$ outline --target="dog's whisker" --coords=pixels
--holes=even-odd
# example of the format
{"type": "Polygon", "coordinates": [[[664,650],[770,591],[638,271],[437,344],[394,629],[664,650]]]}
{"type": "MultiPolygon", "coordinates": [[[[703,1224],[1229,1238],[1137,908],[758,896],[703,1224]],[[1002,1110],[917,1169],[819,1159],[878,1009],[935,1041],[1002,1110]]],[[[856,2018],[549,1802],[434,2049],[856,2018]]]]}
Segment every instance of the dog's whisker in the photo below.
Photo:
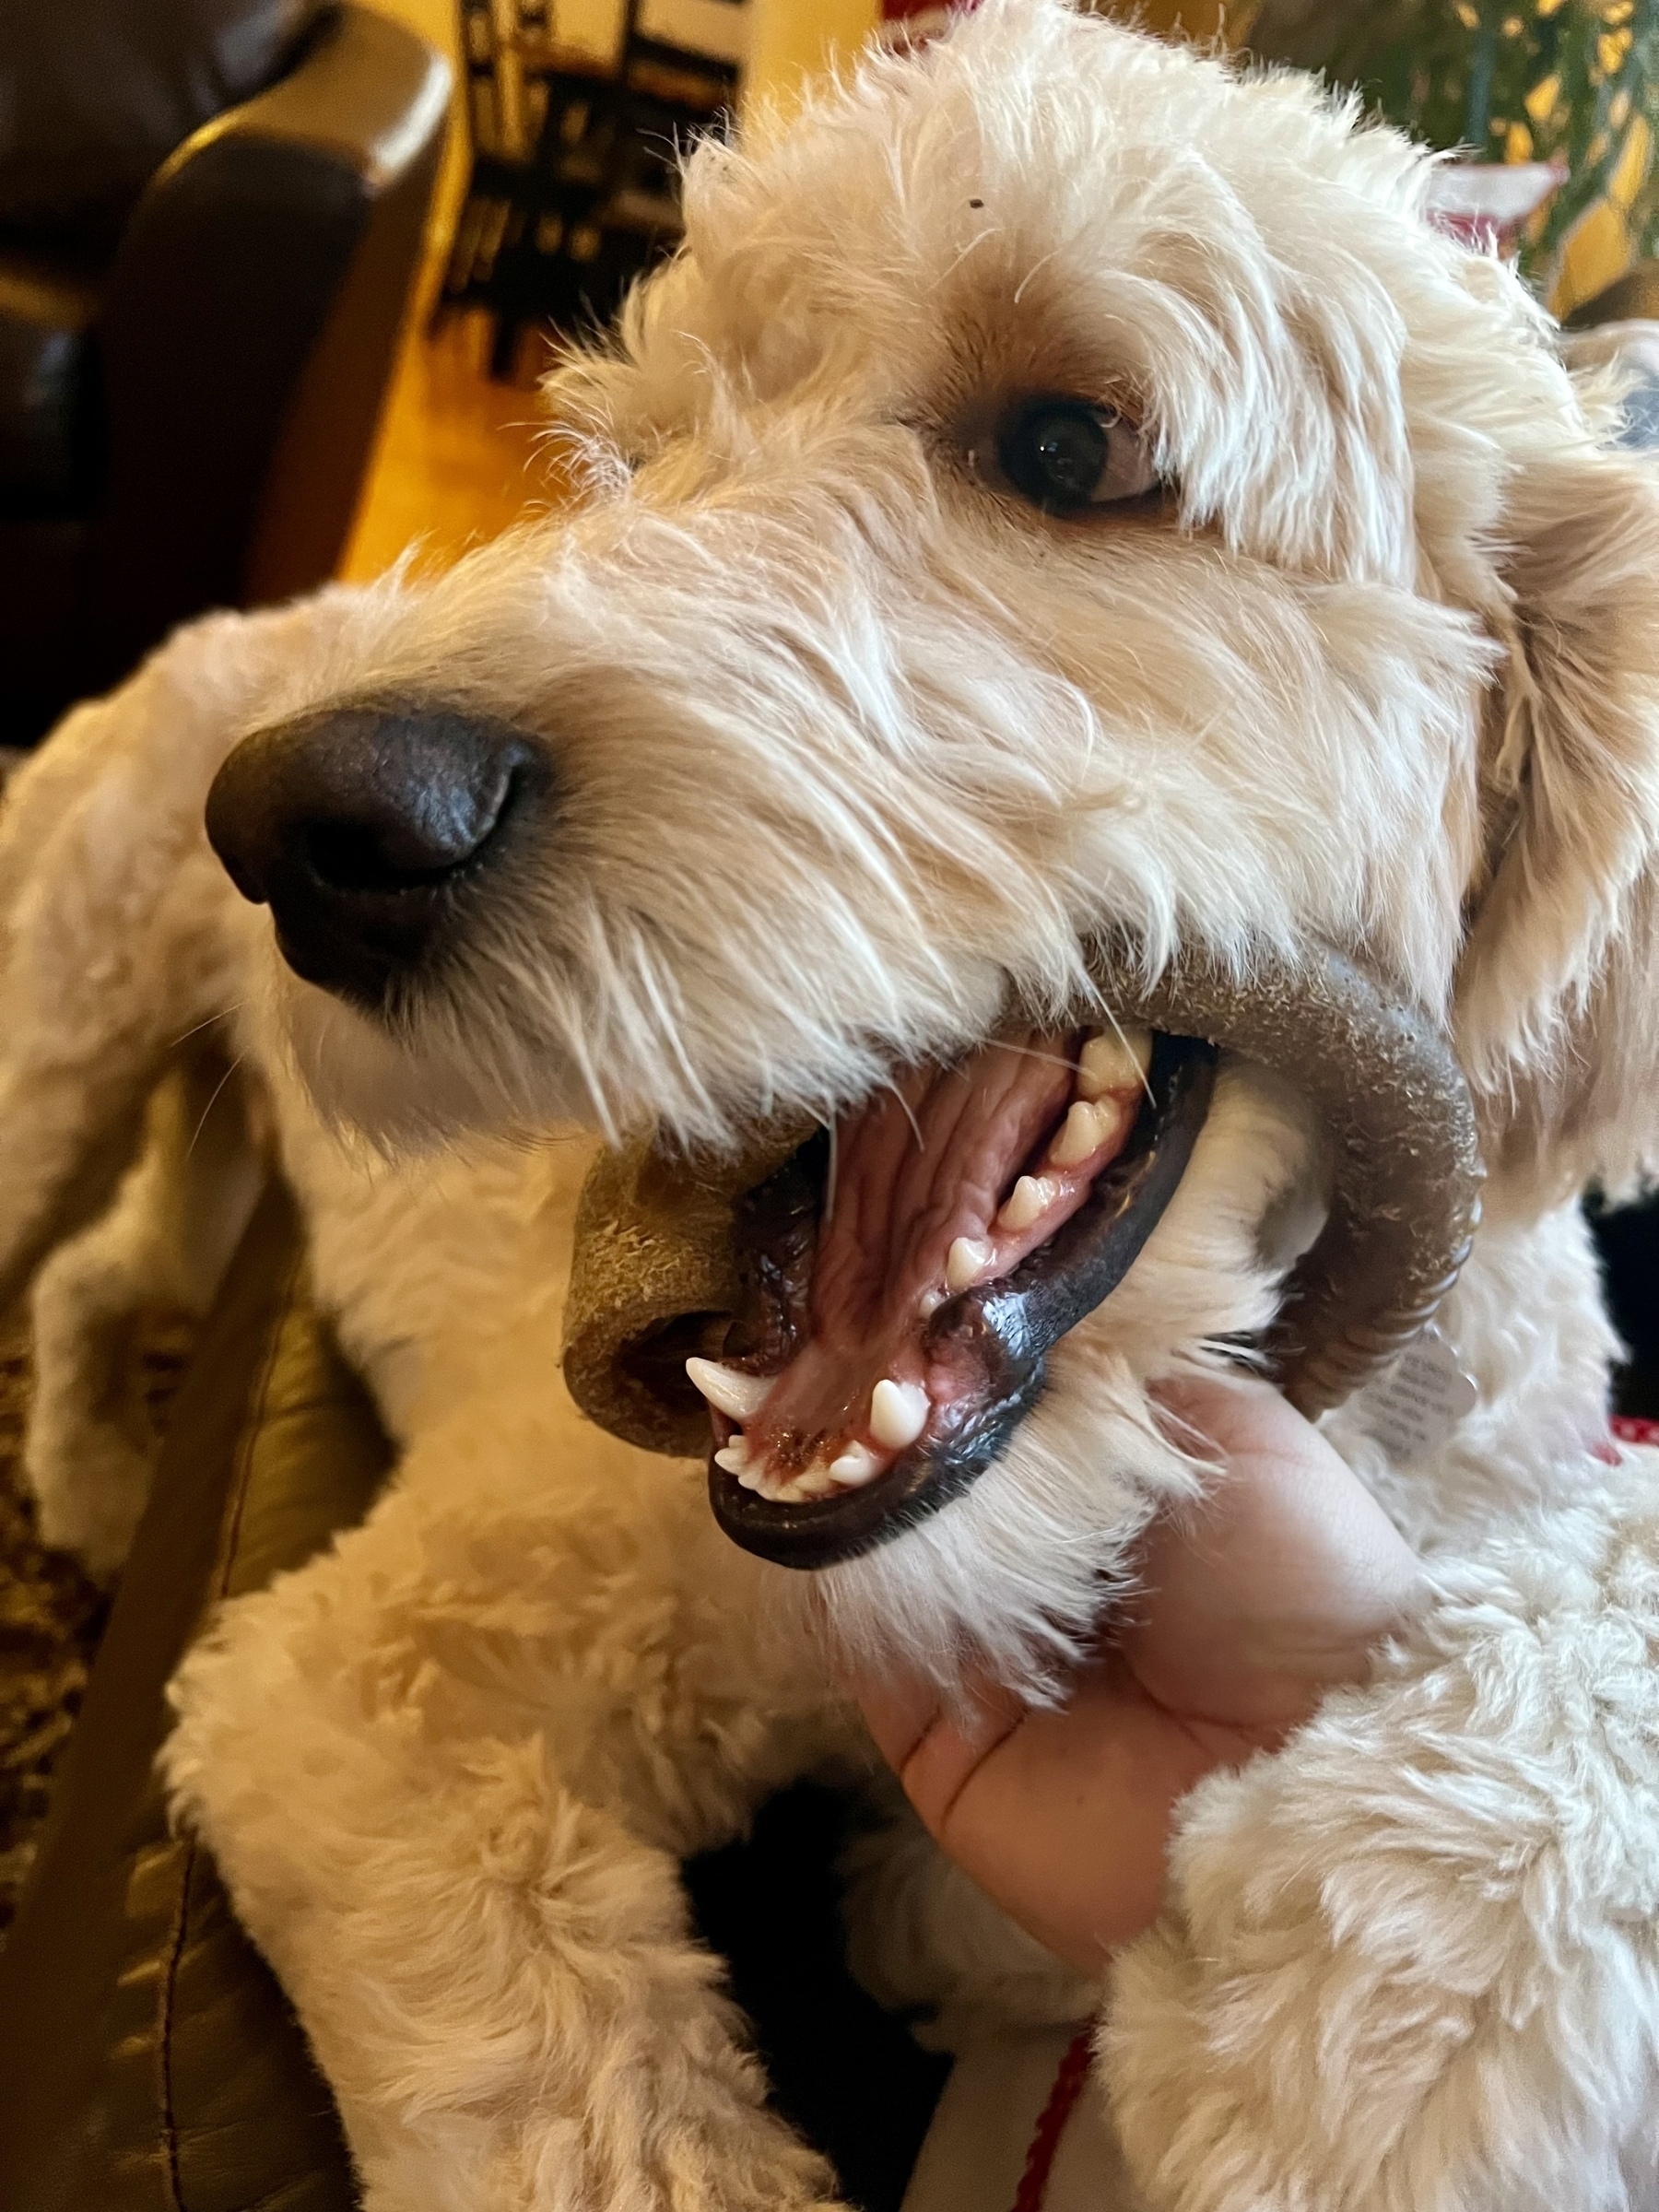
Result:
{"type": "Polygon", "coordinates": [[[207,1100],[186,1148],[186,1158],[192,1157],[211,1116],[213,1109],[223,1091],[247,1058],[246,1051],[238,1053],[223,1072],[207,1100]]]}
{"type": "Polygon", "coordinates": [[[897,1083],[889,1079],[880,1087],[888,1091],[897,1101],[911,1126],[917,1150],[925,1154],[926,1145],[919,1121],[909,1101],[897,1083]]]}
{"type": "Polygon", "coordinates": [[[949,279],[978,247],[988,240],[998,235],[999,226],[989,225],[982,228],[958,251],[947,265],[930,284],[929,290],[935,290],[949,279]]]}
{"type": "Polygon", "coordinates": [[[1139,1088],[1148,1103],[1155,1102],[1151,1086],[1149,1067],[1139,1068],[1139,1058],[1117,1016],[1109,1006],[1102,1009],[1105,1020],[1117,1039],[1126,1059],[1137,1067],[1139,1088]]]}
{"type": "Polygon", "coordinates": [[[231,1020],[247,1006],[248,1001],[242,998],[232,1005],[211,1013],[172,1040],[169,1050],[176,1050],[193,1038],[220,1022],[231,1020]]]}
{"type": "Polygon", "coordinates": [[[1075,1058],[1006,1041],[1001,1048],[1012,1054],[1065,1069],[1074,1074],[1079,1073],[1080,1062],[1075,1058]]]}
{"type": "Polygon", "coordinates": [[[1056,247],[1040,257],[1029,269],[1013,294],[1013,302],[1017,307],[1020,304],[1027,288],[1043,269],[1056,258],[1060,250],[1056,247]]]}

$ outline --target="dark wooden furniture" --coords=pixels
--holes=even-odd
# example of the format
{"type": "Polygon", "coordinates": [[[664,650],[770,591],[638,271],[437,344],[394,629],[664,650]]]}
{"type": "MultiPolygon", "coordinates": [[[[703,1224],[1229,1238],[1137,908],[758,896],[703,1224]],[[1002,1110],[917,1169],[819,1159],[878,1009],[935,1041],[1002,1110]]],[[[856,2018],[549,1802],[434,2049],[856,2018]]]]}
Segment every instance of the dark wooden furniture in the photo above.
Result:
{"type": "Polygon", "coordinates": [[[741,0],[710,0],[727,24],[717,53],[693,50],[650,29],[641,0],[629,0],[614,65],[562,42],[546,0],[461,0],[472,165],[468,192],[457,227],[441,307],[480,304],[494,317],[491,373],[512,375],[524,330],[535,324],[568,333],[608,321],[633,279],[677,243],[681,229],[677,164],[683,148],[700,132],[725,129],[735,100],[743,28],[741,0]]]}

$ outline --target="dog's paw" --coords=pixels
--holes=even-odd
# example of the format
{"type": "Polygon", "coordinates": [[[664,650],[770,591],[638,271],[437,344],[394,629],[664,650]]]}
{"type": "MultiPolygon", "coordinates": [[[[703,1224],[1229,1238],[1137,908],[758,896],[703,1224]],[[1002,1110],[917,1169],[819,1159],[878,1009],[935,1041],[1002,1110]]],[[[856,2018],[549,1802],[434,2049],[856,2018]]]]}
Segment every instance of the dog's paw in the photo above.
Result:
{"type": "Polygon", "coordinates": [[[1494,1540],[1480,1563],[1441,1576],[1432,1606],[1368,1688],[1337,1694],[1282,1752],[1205,1783],[1185,1804],[1163,1919],[1119,1959],[1102,2043],[1113,2110],[1136,2180],[1157,2212],[1627,2212],[1631,2162],[1650,2125],[1659,2043],[1659,1837],[1651,1810],[1659,1787],[1659,1517],[1587,1503],[1494,1540]]]}

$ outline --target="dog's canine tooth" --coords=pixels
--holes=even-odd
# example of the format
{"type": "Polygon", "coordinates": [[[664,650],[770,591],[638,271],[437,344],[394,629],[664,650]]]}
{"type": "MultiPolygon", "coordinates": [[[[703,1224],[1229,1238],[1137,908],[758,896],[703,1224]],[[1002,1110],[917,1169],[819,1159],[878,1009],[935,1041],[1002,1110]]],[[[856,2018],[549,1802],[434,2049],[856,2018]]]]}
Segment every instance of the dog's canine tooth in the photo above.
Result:
{"type": "Polygon", "coordinates": [[[880,1471],[882,1464],[880,1457],[866,1446],[854,1442],[830,1463],[829,1472],[837,1483],[846,1487],[860,1487],[869,1481],[880,1471]]]}
{"type": "Polygon", "coordinates": [[[873,1388],[868,1424],[877,1441],[890,1451],[902,1451],[916,1441],[924,1429],[932,1405],[927,1393],[921,1385],[901,1383],[885,1377],[873,1388]]]}
{"type": "Polygon", "coordinates": [[[692,1383],[708,1403],[735,1421],[747,1421],[756,1414],[771,1391],[773,1378],[751,1375],[703,1358],[692,1357],[686,1360],[686,1371],[692,1383]]]}
{"type": "Polygon", "coordinates": [[[1021,1175],[997,1216],[997,1226],[1014,1232],[1023,1231],[1036,1222],[1053,1198],[1054,1190],[1044,1178],[1021,1175]]]}
{"type": "Polygon", "coordinates": [[[992,1245],[985,1241],[961,1236],[952,1241],[947,1256],[946,1277],[947,1287],[952,1294],[959,1294],[972,1286],[992,1258],[992,1245]]]}
{"type": "Polygon", "coordinates": [[[1150,1030],[1137,1025],[1125,1028],[1123,1031],[1106,1030],[1089,1039],[1081,1051],[1077,1088],[1080,1100],[1092,1102],[1109,1091],[1138,1091],[1146,1077],[1151,1058],[1152,1036],[1150,1030]]]}

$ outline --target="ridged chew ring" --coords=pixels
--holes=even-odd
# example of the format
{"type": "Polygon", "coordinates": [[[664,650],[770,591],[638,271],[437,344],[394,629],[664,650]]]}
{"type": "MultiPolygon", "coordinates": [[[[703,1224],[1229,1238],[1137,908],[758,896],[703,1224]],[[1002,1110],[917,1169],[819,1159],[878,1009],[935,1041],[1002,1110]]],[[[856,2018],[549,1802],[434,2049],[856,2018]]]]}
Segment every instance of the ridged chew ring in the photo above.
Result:
{"type": "MultiPolygon", "coordinates": [[[[1276,1375],[1290,1399],[1310,1418],[1339,1403],[1420,1332],[1457,1277],[1478,1218],[1480,1171],[1473,1103],[1447,1041],[1430,1018],[1390,996],[1359,967],[1332,952],[1298,965],[1262,956],[1243,976],[1188,956],[1147,985],[1128,946],[1100,947],[1090,974],[1112,1014],[1160,1033],[1162,1045],[1141,1154],[1161,1150],[1169,1165],[1123,1186],[1136,1213],[1134,1225],[1100,1229],[1101,1297],[1130,1263],[1173,1193],[1208,1098],[1203,1044],[1176,1052],[1174,1041],[1199,1041],[1279,1071],[1309,1100],[1324,1124],[1334,1171],[1328,1220],[1290,1277],[1270,1348],[1276,1375]]],[[[564,1374],[577,1404],[606,1429],[648,1450],[702,1457],[710,1444],[707,1409],[684,1374],[688,1356],[719,1359],[746,1295],[737,1222],[745,1201],[796,1157],[817,1124],[801,1115],[767,1124],[728,1159],[689,1161],[639,1142],[596,1162],[582,1197],[566,1324],[564,1374]]],[[[957,1458],[907,1467],[904,1480],[820,1505],[771,1505],[714,1477],[715,1510],[738,1542],[790,1564],[822,1565],[884,1539],[953,1496],[994,1453],[981,1446],[957,1458]]],[[[1009,1425],[1033,1402],[1050,1335],[1035,1347],[1009,1425]]]]}
{"type": "Polygon", "coordinates": [[[1314,1106],[1332,1148],[1333,1177],[1328,1220],[1287,1285],[1271,1346],[1275,1376],[1288,1398],[1311,1419],[1342,1402],[1420,1333],[1455,1282],[1469,1252],[1480,1213],[1481,1164],[1475,1112],[1465,1077],[1443,1033],[1418,1007],[1387,996],[1375,980],[1343,956],[1330,951],[1304,965],[1263,958],[1253,961],[1246,982],[1199,960],[1178,961],[1152,986],[1129,994],[1123,957],[1094,971],[1111,1002],[1154,1027],[1201,1037],[1283,1075],[1314,1106]]]}

